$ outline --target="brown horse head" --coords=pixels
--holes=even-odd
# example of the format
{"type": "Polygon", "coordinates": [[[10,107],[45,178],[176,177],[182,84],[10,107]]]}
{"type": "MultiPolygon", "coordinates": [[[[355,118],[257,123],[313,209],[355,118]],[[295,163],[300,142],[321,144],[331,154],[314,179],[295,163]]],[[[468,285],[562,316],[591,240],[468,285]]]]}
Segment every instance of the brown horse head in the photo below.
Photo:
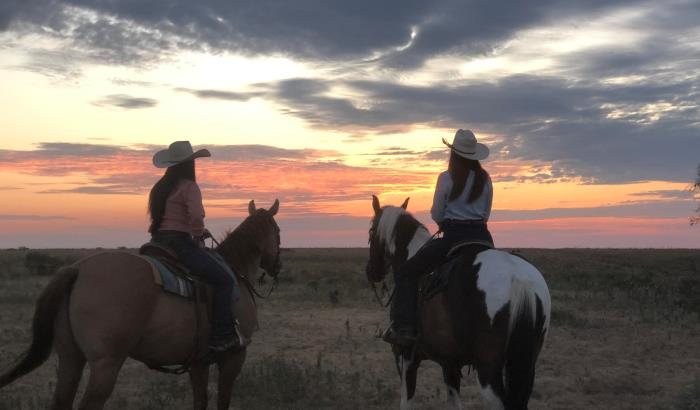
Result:
{"type": "Polygon", "coordinates": [[[234,267],[240,263],[240,255],[257,255],[261,258],[259,266],[273,277],[277,277],[281,269],[280,250],[280,229],[274,218],[279,209],[279,200],[275,200],[274,204],[267,210],[263,208],[257,208],[253,200],[251,200],[248,207],[249,215],[235,230],[228,234],[217,250],[234,267]]]}
{"type": "Polygon", "coordinates": [[[398,219],[401,215],[405,213],[408,204],[409,198],[407,198],[400,207],[388,206],[381,206],[377,197],[374,194],[372,204],[374,212],[369,233],[370,256],[366,268],[367,279],[371,282],[380,282],[385,278],[395,257],[394,229],[398,219]]]}

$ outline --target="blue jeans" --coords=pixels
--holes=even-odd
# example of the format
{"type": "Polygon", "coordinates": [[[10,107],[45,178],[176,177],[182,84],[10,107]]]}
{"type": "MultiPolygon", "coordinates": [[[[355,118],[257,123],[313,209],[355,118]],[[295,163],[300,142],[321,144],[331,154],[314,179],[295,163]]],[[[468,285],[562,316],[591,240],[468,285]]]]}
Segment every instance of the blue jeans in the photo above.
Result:
{"type": "Polygon", "coordinates": [[[452,223],[447,222],[443,225],[444,237],[433,239],[427,243],[412,257],[405,262],[394,272],[395,286],[395,294],[391,309],[391,319],[395,328],[415,330],[418,305],[417,297],[418,283],[421,277],[437,268],[444,260],[452,247],[460,242],[472,240],[486,241],[493,244],[493,240],[486,224],[462,224],[456,221],[452,223]]]}
{"type": "Polygon", "coordinates": [[[210,334],[210,340],[215,341],[227,340],[234,335],[234,320],[232,306],[232,294],[235,281],[227,271],[204,249],[197,246],[191,236],[187,233],[174,231],[164,231],[153,234],[152,240],[172,248],[177,254],[181,263],[191,270],[192,274],[213,287],[213,312],[211,320],[212,330],[210,334]]]}

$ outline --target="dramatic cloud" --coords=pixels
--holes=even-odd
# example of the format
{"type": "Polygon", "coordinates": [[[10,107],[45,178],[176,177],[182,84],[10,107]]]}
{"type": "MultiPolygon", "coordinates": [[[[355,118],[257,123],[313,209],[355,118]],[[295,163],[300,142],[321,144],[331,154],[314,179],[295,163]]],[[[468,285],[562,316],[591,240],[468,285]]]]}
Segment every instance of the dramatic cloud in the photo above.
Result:
{"type": "MultiPolygon", "coordinates": [[[[217,0],[194,3],[182,0],[151,3],[116,1],[73,0],[59,3],[40,0],[33,5],[13,0],[0,8],[0,28],[19,36],[36,32],[73,47],[29,49],[25,68],[54,76],[80,76],[81,62],[130,65],[162,61],[184,50],[255,55],[282,55],[326,66],[325,77],[293,78],[243,89],[174,88],[201,98],[243,103],[257,97],[272,103],[283,113],[303,119],[312,127],[357,135],[404,132],[418,126],[452,129],[467,126],[496,137],[492,149],[503,159],[519,159],[550,164],[550,169],[539,178],[577,175],[588,182],[630,182],[657,179],[678,181],[687,179],[700,151],[700,70],[696,67],[700,52],[699,8],[697,2],[595,1],[542,0],[523,4],[448,0],[422,1],[357,2],[304,0],[290,3],[278,0],[221,2],[217,0]],[[542,69],[524,74],[500,73],[475,79],[460,71],[472,60],[484,57],[503,58],[516,67],[541,58],[549,60],[542,69]],[[455,66],[452,71],[441,70],[437,78],[421,68],[437,58],[455,66]],[[548,30],[561,32],[567,42],[559,42],[548,30]],[[424,76],[421,85],[403,79],[424,76]]],[[[108,96],[94,104],[130,109],[154,107],[156,100],[117,94],[108,96]]],[[[439,153],[426,153],[426,159],[439,157],[439,153]]]]}
{"type": "Polygon", "coordinates": [[[200,98],[207,99],[215,99],[231,101],[247,101],[262,94],[258,93],[252,93],[238,92],[218,90],[207,89],[201,90],[197,90],[185,88],[177,88],[174,90],[189,93],[200,98]]]}
{"type": "Polygon", "coordinates": [[[593,17],[624,7],[650,7],[644,1],[601,1],[573,2],[569,0],[543,0],[524,3],[442,0],[428,2],[416,0],[374,2],[365,0],[349,2],[341,0],[326,1],[306,0],[291,2],[279,0],[241,0],[230,2],[211,0],[194,3],[184,0],[169,0],[165,2],[151,2],[76,0],[57,2],[43,1],[32,2],[9,1],[0,10],[0,29],[13,30],[21,33],[41,29],[44,33],[69,42],[85,53],[86,58],[107,63],[134,64],[163,59],[179,50],[199,50],[228,51],[252,55],[267,54],[284,54],[303,59],[352,60],[398,67],[417,67],[432,56],[450,54],[479,54],[492,51],[522,30],[566,18],[575,14],[593,17]]]}
{"type": "Polygon", "coordinates": [[[118,94],[105,96],[103,99],[94,102],[93,104],[99,106],[112,106],[124,109],[133,109],[150,108],[157,105],[157,101],[151,98],[133,97],[128,95],[118,94]]]}
{"type": "MultiPolygon", "coordinates": [[[[316,127],[335,129],[346,127],[349,131],[421,125],[455,129],[469,123],[474,129],[501,137],[492,144],[492,152],[499,153],[503,159],[522,159],[552,163],[552,172],[565,175],[574,174],[601,182],[628,182],[654,179],[687,180],[698,159],[696,153],[700,151],[700,93],[694,79],[679,79],[663,84],[652,82],[633,85],[602,84],[594,81],[570,82],[559,78],[518,75],[492,81],[472,82],[466,85],[414,86],[374,81],[336,82],[361,94],[364,107],[359,107],[357,101],[327,95],[332,85],[327,81],[304,79],[286,80],[270,86],[275,99],[288,105],[287,112],[304,119],[316,127]]],[[[426,153],[429,159],[441,154],[426,153]]]]}
{"type": "Polygon", "coordinates": [[[689,189],[687,190],[658,190],[645,192],[641,192],[633,194],[634,196],[649,197],[656,197],[668,199],[689,199],[694,197],[694,192],[689,189]]]}
{"type": "MultiPolygon", "coordinates": [[[[338,156],[337,152],[302,149],[293,150],[261,145],[211,145],[212,159],[204,159],[198,170],[200,184],[205,192],[205,199],[221,206],[222,201],[233,207],[252,199],[272,201],[277,197],[284,202],[287,215],[323,212],[329,214],[350,212],[352,208],[343,208],[355,201],[367,201],[372,195],[386,190],[403,191],[432,186],[434,177],[431,172],[413,171],[408,178],[405,170],[351,166],[330,158],[338,156]]],[[[36,151],[0,151],[0,172],[4,171],[43,177],[59,177],[63,179],[46,187],[39,186],[35,192],[41,194],[138,195],[145,195],[163,171],[152,167],[151,157],[157,146],[150,149],[87,144],[55,143],[42,143],[36,151]],[[66,176],[74,176],[83,182],[70,182],[66,176]]]]}
{"type": "MultiPolygon", "coordinates": [[[[542,235],[577,240],[576,232],[606,237],[625,224],[614,219],[632,215],[655,220],[637,222],[640,235],[662,228],[669,215],[682,222],[684,204],[694,198],[679,191],[679,182],[692,183],[700,149],[700,4],[690,0],[655,2],[647,0],[590,1],[552,0],[513,2],[459,0],[349,1],[217,0],[189,1],[7,0],[0,3],[0,68],[19,83],[8,95],[28,98],[6,112],[19,118],[37,103],[61,97],[62,87],[90,87],[89,102],[82,93],[64,94],[88,111],[105,106],[105,121],[131,121],[150,113],[174,117],[196,98],[208,100],[196,105],[218,120],[234,108],[242,129],[258,129],[266,120],[279,129],[292,123],[294,143],[273,140],[282,147],[255,144],[208,146],[215,154],[198,169],[208,206],[219,211],[228,207],[245,211],[245,201],[252,198],[269,201],[280,195],[287,214],[299,219],[291,227],[301,240],[312,215],[360,215],[369,193],[384,193],[392,198],[410,190],[431,191],[437,165],[446,161],[447,150],[421,136],[430,132],[449,136],[457,128],[472,128],[492,149],[487,168],[500,188],[538,191],[562,182],[561,190],[615,184],[635,201],[609,206],[599,196],[598,208],[558,209],[566,203],[554,201],[541,211],[496,211],[502,225],[522,235],[516,222],[529,221],[528,230],[540,217],[567,219],[580,230],[568,234],[566,223],[543,226],[542,235]],[[636,182],[648,183],[648,192],[629,193],[636,182]],[[48,77],[26,85],[26,71],[48,77]],[[585,219],[594,220],[595,229],[587,230],[585,219]]],[[[18,197],[40,193],[41,198],[75,197],[97,203],[107,194],[110,203],[143,197],[162,171],[151,167],[151,154],[165,146],[41,143],[33,151],[0,150],[0,169],[40,183],[17,190],[15,180],[0,191],[18,197]]],[[[16,133],[23,135],[50,135],[24,120],[16,133]]],[[[126,141],[128,133],[111,124],[110,141],[126,141]]],[[[57,135],[73,135],[75,124],[57,129],[57,135]]],[[[347,219],[347,230],[355,233],[355,220],[347,219]]],[[[323,238],[329,233],[316,229],[313,234],[323,238]]],[[[211,141],[228,141],[216,134],[211,141]]]]}
{"type": "Polygon", "coordinates": [[[65,189],[51,189],[39,191],[36,193],[47,194],[55,194],[72,193],[85,194],[108,195],[125,195],[139,193],[139,190],[129,190],[124,188],[126,187],[119,185],[108,185],[94,186],[82,186],[65,189]]]}
{"type": "Polygon", "coordinates": [[[493,212],[492,217],[493,221],[505,220],[509,221],[555,219],[559,218],[586,217],[608,217],[627,218],[631,217],[640,218],[644,217],[655,218],[687,218],[692,207],[692,200],[673,200],[671,201],[645,201],[616,205],[581,208],[552,208],[532,210],[497,210],[493,212]]]}

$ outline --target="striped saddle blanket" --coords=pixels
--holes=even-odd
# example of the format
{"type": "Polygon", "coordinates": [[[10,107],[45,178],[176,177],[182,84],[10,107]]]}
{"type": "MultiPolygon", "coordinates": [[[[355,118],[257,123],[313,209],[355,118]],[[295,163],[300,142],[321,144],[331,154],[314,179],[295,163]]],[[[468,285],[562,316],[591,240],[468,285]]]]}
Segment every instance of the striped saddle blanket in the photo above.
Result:
{"type": "Polygon", "coordinates": [[[194,280],[182,272],[174,273],[175,269],[170,267],[154,256],[148,255],[138,255],[150,263],[155,283],[162,287],[164,291],[173,294],[188,298],[192,298],[194,295],[194,280]]]}
{"type": "MultiPolygon", "coordinates": [[[[146,250],[147,244],[142,247],[139,256],[148,262],[151,266],[155,283],[162,287],[165,292],[169,293],[190,299],[194,297],[195,287],[195,281],[204,283],[198,276],[196,272],[192,272],[185,270],[186,268],[171,263],[172,259],[169,257],[157,256],[146,250]],[[145,254],[142,252],[147,252],[150,254],[145,254]]],[[[232,278],[234,282],[233,292],[232,297],[235,302],[240,296],[240,290],[236,276],[219,254],[212,250],[207,250],[209,254],[232,278]]],[[[160,248],[163,245],[156,245],[160,248]]]]}

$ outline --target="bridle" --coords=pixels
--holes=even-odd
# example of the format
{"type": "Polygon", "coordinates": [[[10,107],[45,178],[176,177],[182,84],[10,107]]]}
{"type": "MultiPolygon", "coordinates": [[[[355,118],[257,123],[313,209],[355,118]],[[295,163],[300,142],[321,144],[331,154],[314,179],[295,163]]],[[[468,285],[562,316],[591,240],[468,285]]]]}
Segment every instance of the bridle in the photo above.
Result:
{"type": "MultiPolygon", "coordinates": [[[[397,268],[394,264],[395,254],[391,253],[385,243],[383,243],[375,236],[378,235],[376,229],[379,221],[377,219],[377,224],[373,224],[369,231],[370,259],[369,263],[373,268],[376,264],[372,260],[372,245],[382,247],[382,257],[383,259],[381,281],[373,282],[368,278],[376,299],[379,304],[383,309],[390,305],[395,294],[395,286],[391,291],[390,295],[386,302],[382,302],[382,299],[379,294],[376,284],[380,282],[382,283],[382,292],[385,292],[389,290],[385,279],[389,272],[389,271],[397,268]]],[[[433,234],[429,240],[425,242],[419,250],[426,246],[428,243],[442,233],[442,230],[439,230],[433,234]]]]}
{"type": "MultiPolygon", "coordinates": [[[[257,279],[258,285],[262,285],[265,281],[265,277],[268,275],[274,279],[272,285],[265,295],[258,291],[251,280],[251,279],[239,272],[239,274],[251,292],[256,296],[262,299],[268,298],[274,290],[278,282],[279,268],[281,265],[280,257],[281,251],[279,246],[280,244],[279,228],[277,228],[277,239],[278,247],[272,274],[264,270],[261,276],[257,279]]],[[[210,249],[215,252],[215,245],[219,248],[220,243],[210,232],[206,231],[202,239],[211,239],[212,243],[210,249]]]]}
{"type": "Polygon", "coordinates": [[[391,303],[394,297],[395,289],[392,289],[389,297],[386,302],[383,302],[376,285],[377,283],[381,282],[382,284],[381,289],[385,294],[389,289],[387,285],[386,278],[392,268],[392,263],[393,255],[389,252],[387,247],[377,237],[376,227],[374,224],[370,229],[368,243],[370,246],[370,259],[368,262],[368,270],[370,267],[374,270],[376,263],[374,263],[372,253],[373,247],[381,247],[382,256],[381,273],[381,280],[376,282],[371,281],[368,274],[368,281],[373,291],[375,298],[380,306],[384,308],[388,307],[391,303]]]}

